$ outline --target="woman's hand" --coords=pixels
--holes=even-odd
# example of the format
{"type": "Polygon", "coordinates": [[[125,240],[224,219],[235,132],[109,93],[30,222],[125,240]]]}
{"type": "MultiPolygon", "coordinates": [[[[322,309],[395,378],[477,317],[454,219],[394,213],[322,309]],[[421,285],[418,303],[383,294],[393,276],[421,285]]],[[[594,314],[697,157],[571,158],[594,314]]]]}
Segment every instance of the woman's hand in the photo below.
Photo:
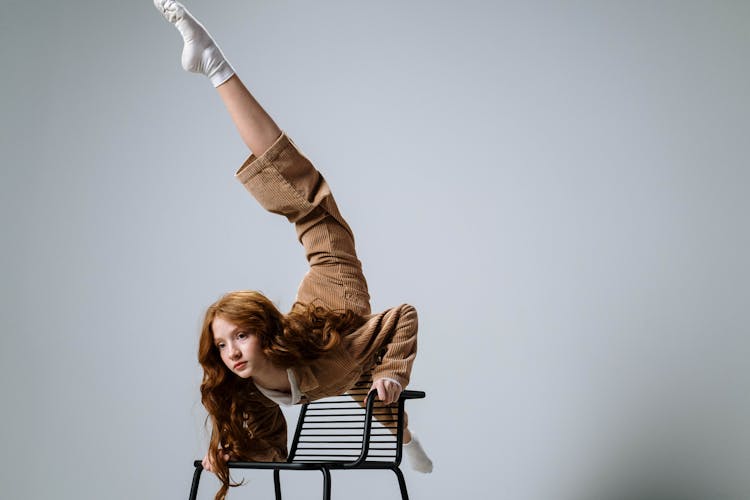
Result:
{"type": "MultiPolygon", "coordinates": [[[[387,405],[397,401],[402,391],[401,386],[393,380],[381,378],[373,382],[369,392],[373,390],[377,390],[378,399],[382,401],[387,405]]],[[[367,396],[364,401],[365,405],[367,401],[367,396]]]]}
{"type": "MultiPolygon", "coordinates": [[[[202,461],[202,465],[204,470],[211,472],[215,472],[213,466],[213,464],[210,459],[208,451],[202,461]]],[[[228,461],[231,459],[230,455],[228,454],[224,454],[224,459],[228,461]]],[[[221,450],[218,451],[221,453],[221,450]]]]}

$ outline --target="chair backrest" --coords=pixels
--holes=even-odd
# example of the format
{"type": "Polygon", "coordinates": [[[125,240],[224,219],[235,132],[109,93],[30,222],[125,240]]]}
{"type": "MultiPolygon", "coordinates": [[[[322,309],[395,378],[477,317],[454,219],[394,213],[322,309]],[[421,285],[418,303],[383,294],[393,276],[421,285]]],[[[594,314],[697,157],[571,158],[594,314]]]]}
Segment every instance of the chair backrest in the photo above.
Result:
{"type": "Polygon", "coordinates": [[[363,378],[345,395],[326,398],[304,404],[301,409],[288,460],[290,462],[339,462],[346,466],[355,467],[366,461],[371,462],[376,461],[400,464],[404,414],[404,398],[393,404],[387,406],[377,399],[375,392],[369,397],[366,406],[364,401],[371,383],[371,379],[363,378]]]}

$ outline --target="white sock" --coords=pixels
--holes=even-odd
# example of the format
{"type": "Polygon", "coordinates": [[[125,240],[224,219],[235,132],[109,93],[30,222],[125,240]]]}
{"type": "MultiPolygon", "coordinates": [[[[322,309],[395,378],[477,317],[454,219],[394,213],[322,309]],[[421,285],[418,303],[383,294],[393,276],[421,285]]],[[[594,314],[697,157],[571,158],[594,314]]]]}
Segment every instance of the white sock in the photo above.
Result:
{"type": "Polygon", "coordinates": [[[403,444],[403,451],[412,469],[424,473],[431,473],[433,469],[433,465],[413,431],[411,434],[412,440],[407,444],[403,444]]]}
{"type": "Polygon", "coordinates": [[[184,45],[181,60],[183,68],[188,71],[208,76],[213,86],[217,87],[229,79],[235,72],[216,43],[201,23],[197,21],[181,3],[173,0],[153,0],[156,7],[169,22],[175,25],[183,37],[184,45]]]}

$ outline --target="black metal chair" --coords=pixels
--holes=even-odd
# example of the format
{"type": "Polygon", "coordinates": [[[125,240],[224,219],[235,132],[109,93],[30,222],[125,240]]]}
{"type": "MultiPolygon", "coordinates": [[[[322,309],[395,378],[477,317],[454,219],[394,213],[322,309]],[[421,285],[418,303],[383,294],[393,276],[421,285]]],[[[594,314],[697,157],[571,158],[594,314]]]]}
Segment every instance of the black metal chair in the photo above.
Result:
{"type": "MultiPolygon", "coordinates": [[[[398,401],[387,407],[378,399],[375,389],[367,395],[368,380],[360,380],[353,390],[344,395],[322,399],[302,405],[296,429],[287,462],[254,462],[228,461],[229,469],[259,469],[274,470],[275,500],[281,500],[280,470],[320,470],[323,476],[323,500],[330,500],[331,488],[331,470],[371,469],[390,469],[395,473],[399,484],[402,500],[408,500],[406,484],[399,466],[402,458],[402,442],[404,426],[404,406],[406,400],[424,398],[425,392],[406,390],[402,392],[398,401]]],[[[195,500],[203,467],[201,460],[196,460],[189,500],[195,500]]]]}

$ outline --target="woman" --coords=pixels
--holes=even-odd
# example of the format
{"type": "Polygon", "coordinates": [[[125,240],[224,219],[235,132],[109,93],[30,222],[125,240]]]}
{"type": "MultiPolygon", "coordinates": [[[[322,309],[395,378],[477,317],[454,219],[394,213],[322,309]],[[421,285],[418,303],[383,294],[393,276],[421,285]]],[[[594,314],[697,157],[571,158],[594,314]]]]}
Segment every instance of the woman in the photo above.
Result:
{"type": "MultiPolygon", "coordinates": [[[[268,299],[258,292],[244,291],[228,293],[207,309],[199,343],[199,360],[204,369],[202,400],[212,421],[212,434],[203,467],[217,474],[223,485],[216,499],[224,497],[229,485],[227,460],[282,461],[286,459],[286,424],[278,404],[296,404],[342,393],[353,387],[362,374],[372,370],[372,387],[386,405],[396,401],[408,383],[417,345],[417,313],[408,303],[371,315],[366,281],[355,251],[353,232],[341,215],[325,179],[249,93],[209,33],[180,3],[170,0],[153,0],[156,7],[183,35],[182,65],[186,70],[206,75],[218,91],[251,154],[234,175],[265,209],[285,216],[295,227],[299,241],[304,247],[310,267],[300,285],[292,310],[284,316],[268,299]]],[[[432,471],[432,463],[407,425],[404,434],[404,452],[413,468],[424,473],[432,471]]]]}

